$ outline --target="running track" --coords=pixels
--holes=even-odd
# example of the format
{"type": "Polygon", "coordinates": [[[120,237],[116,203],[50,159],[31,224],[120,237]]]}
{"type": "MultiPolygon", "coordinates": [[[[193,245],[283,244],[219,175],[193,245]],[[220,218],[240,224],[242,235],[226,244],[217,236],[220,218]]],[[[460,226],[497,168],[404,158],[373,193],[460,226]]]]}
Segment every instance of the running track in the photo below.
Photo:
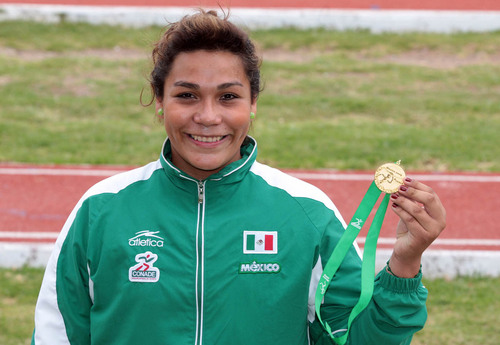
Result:
{"type": "MultiPolygon", "coordinates": [[[[90,186],[106,177],[131,168],[127,167],[104,167],[32,166],[16,164],[0,163],[0,258],[2,266],[17,266],[24,263],[42,265],[58,233],[71,210],[81,196],[90,186]],[[6,257],[24,250],[23,257],[9,261],[6,257]]],[[[430,266],[438,267],[435,275],[448,275],[482,273],[493,275],[500,275],[499,261],[500,257],[500,228],[494,218],[500,208],[500,174],[467,174],[463,173],[431,174],[410,173],[409,175],[432,186],[440,196],[447,210],[447,229],[428,251],[430,257],[434,258],[430,266]]],[[[2,3],[14,3],[125,6],[215,6],[219,3],[223,6],[257,8],[330,8],[431,10],[500,11],[500,0],[467,0],[451,1],[411,0],[402,2],[398,0],[322,0],[318,1],[298,0],[229,0],[225,1],[195,0],[144,0],[139,3],[133,0],[71,0],[67,1],[53,0],[38,1],[34,0],[9,0],[2,3]]],[[[319,187],[331,197],[348,222],[373,178],[372,172],[341,173],[305,171],[289,171],[290,173],[319,187]]],[[[379,238],[379,251],[384,261],[390,253],[397,218],[389,209],[379,238]]],[[[359,240],[361,248],[366,229],[359,240]]]]}
{"type": "MultiPolygon", "coordinates": [[[[52,244],[71,210],[86,190],[95,183],[109,176],[133,168],[124,167],[38,166],[11,164],[0,164],[0,245],[52,244]]],[[[429,174],[409,172],[408,175],[429,185],[438,193],[447,210],[447,227],[438,240],[431,246],[430,251],[453,253],[459,257],[474,252],[480,256],[492,254],[496,257],[500,252],[500,230],[494,216],[500,208],[500,175],[455,173],[451,174],[429,174]]],[[[321,188],[336,204],[346,221],[350,220],[373,178],[372,172],[355,172],[351,173],[335,172],[300,171],[286,171],[321,188]]],[[[379,241],[379,251],[387,256],[392,246],[397,216],[388,210],[379,241]]],[[[358,242],[362,248],[366,229],[364,229],[358,242]]],[[[36,255],[32,252],[25,255],[36,255]]]]}

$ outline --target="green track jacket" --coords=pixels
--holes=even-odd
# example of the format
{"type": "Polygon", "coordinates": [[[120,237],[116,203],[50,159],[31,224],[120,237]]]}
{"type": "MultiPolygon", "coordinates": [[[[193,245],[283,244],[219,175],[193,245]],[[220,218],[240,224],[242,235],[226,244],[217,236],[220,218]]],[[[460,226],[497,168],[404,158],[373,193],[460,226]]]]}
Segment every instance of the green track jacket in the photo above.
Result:
{"type": "MultiPolygon", "coordinates": [[[[40,345],[125,345],[212,345],[285,345],[332,344],[314,317],[314,294],[322,269],[345,228],[345,223],[328,197],[315,187],[255,161],[257,153],[257,143],[253,139],[241,149],[243,158],[203,181],[194,180],[170,163],[170,141],[166,141],[160,159],[141,168],[113,176],[95,185],[82,197],[64,225],[47,266],[35,312],[35,330],[31,344],[40,345]]],[[[426,318],[425,302],[427,294],[420,277],[409,279],[397,278],[383,271],[377,276],[372,301],[353,323],[349,338],[349,344],[409,344],[413,333],[422,328],[426,318]]],[[[349,313],[359,296],[361,260],[354,245],[334,278],[324,300],[322,314],[333,330],[345,330],[349,313]]]]}

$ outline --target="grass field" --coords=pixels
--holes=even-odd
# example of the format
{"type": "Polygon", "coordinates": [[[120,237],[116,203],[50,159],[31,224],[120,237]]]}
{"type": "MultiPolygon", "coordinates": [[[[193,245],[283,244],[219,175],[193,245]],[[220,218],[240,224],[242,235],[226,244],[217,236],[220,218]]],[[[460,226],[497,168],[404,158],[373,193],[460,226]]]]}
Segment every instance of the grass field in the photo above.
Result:
{"type": "MultiPolygon", "coordinates": [[[[499,345],[500,323],[500,289],[498,289],[500,278],[466,278],[462,277],[451,281],[440,279],[424,282],[429,291],[428,308],[429,317],[425,328],[416,334],[412,343],[414,345],[466,345],[470,344],[493,345],[499,345]]],[[[0,345],[25,345],[29,343],[33,329],[33,312],[43,272],[41,269],[24,268],[15,270],[0,269],[0,345]]]]}
{"type": "MultiPolygon", "coordinates": [[[[381,162],[401,159],[406,169],[432,171],[479,171],[492,172],[500,170],[498,135],[500,128],[500,33],[440,35],[434,34],[371,34],[367,32],[351,32],[274,30],[252,32],[264,59],[262,70],[265,89],[260,98],[252,135],[259,139],[259,160],[281,168],[375,169],[381,162]]],[[[150,70],[149,52],[162,31],[157,27],[136,29],[68,23],[49,25],[22,22],[1,22],[0,27],[0,147],[0,160],[36,163],[73,163],[141,165],[157,158],[165,134],[163,128],[155,119],[153,107],[142,107],[139,100],[141,91],[145,92],[144,100],[148,102],[150,96],[147,78],[150,70]]]]}
{"type": "MultiPolygon", "coordinates": [[[[500,33],[439,35],[435,34],[371,34],[367,32],[273,30],[252,32],[264,59],[262,70],[265,87],[260,99],[252,134],[259,140],[259,160],[281,168],[348,169],[374,169],[382,162],[401,159],[408,170],[500,172],[500,96],[500,33]]],[[[20,22],[0,22],[0,159],[4,162],[142,165],[157,158],[165,134],[162,125],[156,121],[153,107],[142,107],[139,99],[142,89],[148,101],[149,51],[162,30],[156,27],[138,29],[65,23],[54,25],[20,22]]],[[[496,345],[500,343],[500,301],[499,278],[458,278],[452,281],[441,280],[425,281],[430,292],[428,325],[417,334],[413,343],[421,345],[462,344],[496,345]]],[[[20,270],[0,269],[0,345],[28,344],[33,326],[32,314],[43,271],[27,268],[20,270]]]]}

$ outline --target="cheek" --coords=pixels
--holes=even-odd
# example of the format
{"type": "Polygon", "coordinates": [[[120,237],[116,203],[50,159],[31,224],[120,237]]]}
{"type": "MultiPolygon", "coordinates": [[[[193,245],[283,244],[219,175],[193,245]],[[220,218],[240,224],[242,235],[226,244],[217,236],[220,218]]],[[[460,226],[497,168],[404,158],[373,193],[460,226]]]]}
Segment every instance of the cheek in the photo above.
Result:
{"type": "Polygon", "coordinates": [[[165,129],[168,135],[171,136],[175,135],[177,131],[178,132],[185,122],[185,119],[174,111],[170,110],[169,111],[165,113],[163,120],[165,129]]]}
{"type": "Polygon", "coordinates": [[[245,133],[249,131],[251,121],[250,120],[250,114],[248,111],[248,115],[246,112],[234,117],[231,117],[228,121],[229,126],[236,130],[236,129],[245,133]]]}
{"type": "Polygon", "coordinates": [[[171,137],[172,131],[171,126],[170,128],[170,124],[164,117],[164,127],[166,132],[169,137],[171,137]]]}
{"type": "Polygon", "coordinates": [[[164,126],[167,136],[174,142],[180,141],[182,138],[182,132],[179,125],[174,122],[170,121],[166,118],[165,119],[164,126]]]}

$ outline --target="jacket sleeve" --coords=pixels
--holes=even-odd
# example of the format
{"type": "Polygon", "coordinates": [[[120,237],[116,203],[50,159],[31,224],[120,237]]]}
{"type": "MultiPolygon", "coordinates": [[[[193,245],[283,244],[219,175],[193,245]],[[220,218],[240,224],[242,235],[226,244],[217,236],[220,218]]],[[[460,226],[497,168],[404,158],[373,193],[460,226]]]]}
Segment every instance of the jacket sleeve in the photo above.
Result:
{"type": "MultiPolygon", "coordinates": [[[[406,279],[395,277],[383,269],[375,278],[373,297],[368,305],[356,318],[352,323],[347,340],[347,344],[354,345],[379,344],[390,345],[397,345],[410,344],[413,334],[424,327],[427,316],[425,304],[427,296],[427,291],[421,281],[421,272],[416,278],[406,279]]],[[[332,279],[330,286],[325,295],[320,311],[324,322],[328,322],[333,332],[337,332],[339,336],[346,332],[349,314],[359,298],[361,286],[361,260],[354,245],[344,259],[338,271],[332,279]]],[[[323,238],[320,251],[322,268],[325,266],[335,245],[342,234],[337,225],[336,230],[328,229],[323,238]]],[[[326,345],[335,344],[316,318],[310,325],[311,344],[326,345]]]]}
{"type": "Polygon", "coordinates": [[[88,202],[78,203],[68,218],[57,240],[46,268],[35,311],[35,328],[31,345],[57,345],[70,344],[86,345],[90,344],[90,310],[92,303],[88,265],[86,256],[89,221],[89,207],[88,202]]]}

